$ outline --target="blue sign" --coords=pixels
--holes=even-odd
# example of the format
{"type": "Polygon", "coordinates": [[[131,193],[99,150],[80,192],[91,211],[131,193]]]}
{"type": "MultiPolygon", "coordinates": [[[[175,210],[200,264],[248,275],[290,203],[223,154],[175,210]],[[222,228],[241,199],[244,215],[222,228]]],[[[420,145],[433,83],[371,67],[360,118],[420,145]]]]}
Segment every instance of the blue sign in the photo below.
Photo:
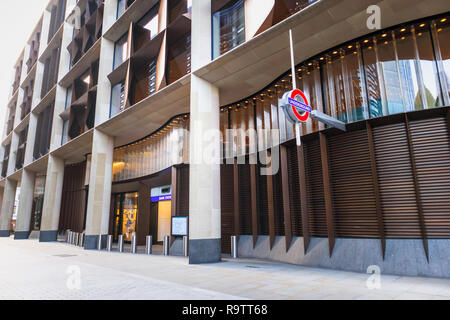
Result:
{"type": "Polygon", "coordinates": [[[288,103],[296,107],[304,110],[308,112],[310,112],[313,110],[308,105],[291,98],[288,98],[288,103]]]}
{"type": "Polygon", "coordinates": [[[172,200],[172,196],[170,195],[164,195],[166,196],[161,196],[151,197],[151,202],[155,202],[166,201],[172,200]]]}

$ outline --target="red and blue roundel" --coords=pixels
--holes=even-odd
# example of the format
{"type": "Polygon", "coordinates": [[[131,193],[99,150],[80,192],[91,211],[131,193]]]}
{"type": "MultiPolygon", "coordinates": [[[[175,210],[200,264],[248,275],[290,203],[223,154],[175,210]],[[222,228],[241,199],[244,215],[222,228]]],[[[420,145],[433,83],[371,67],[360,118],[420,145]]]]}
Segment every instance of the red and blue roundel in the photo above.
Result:
{"type": "Polygon", "coordinates": [[[301,90],[295,89],[289,93],[288,100],[289,107],[287,109],[288,114],[291,119],[295,122],[305,122],[309,119],[311,108],[305,95],[301,90]]]}

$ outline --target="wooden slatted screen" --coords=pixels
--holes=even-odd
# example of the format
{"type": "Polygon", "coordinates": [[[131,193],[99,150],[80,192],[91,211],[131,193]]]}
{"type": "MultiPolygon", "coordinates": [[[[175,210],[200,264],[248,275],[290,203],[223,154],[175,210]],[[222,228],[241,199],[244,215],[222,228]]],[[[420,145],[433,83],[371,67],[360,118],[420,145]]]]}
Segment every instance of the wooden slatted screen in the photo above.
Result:
{"type": "Polygon", "coordinates": [[[251,201],[250,178],[250,166],[247,164],[243,165],[238,165],[239,175],[239,199],[240,235],[252,235],[251,209],[251,201]]]}
{"type": "Polygon", "coordinates": [[[257,171],[257,176],[258,198],[258,225],[259,229],[258,231],[259,235],[269,235],[269,214],[268,210],[267,187],[267,177],[260,174],[261,170],[260,166],[257,171]]]}
{"type": "Polygon", "coordinates": [[[318,138],[311,141],[305,142],[305,158],[306,176],[308,195],[308,211],[311,236],[322,237],[327,237],[327,228],[325,208],[324,191],[322,174],[321,153],[319,140],[318,138]]]}
{"type": "Polygon", "coordinates": [[[285,225],[283,207],[282,186],[282,182],[281,167],[273,177],[273,185],[274,205],[275,227],[275,236],[285,236],[285,225]]]}
{"type": "Polygon", "coordinates": [[[291,221],[293,236],[303,236],[302,227],[301,210],[300,191],[300,187],[298,169],[297,146],[295,145],[288,148],[287,149],[288,170],[289,180],[289,197],[290,203],[291,221]]]}
{"type": "Polygon", "coordinates": [[[405,123],[398,123],[384,126],[374,127],[373,132],[377,169],[385,230],[387,238],[421,238],[421,232],[420,228],[413,176],[409,152],[405,123]]]}
{"type": "Polygon", "coordinates": [[[328,139],[330,171],[333,194],[333,213],[336,236],[341,237],[351,237],[380,238],[379,234],[373,185],[367,134],[366,130],[360,130],[344,134],[339,134],[331,137],[328,139]]]}
{"type": "Polygon", "coordinates": [[[189,166],[185,165],[186,166],[181,166],[177,168],[178,179],[177,182],[177,204],[176,216],[189,216],[189,187],[190,181],[189,174],[189,166]]]}
{"type": "Polygon", "coordinates": [[[59,225],[59,231],[64,231],[70,229],[75,232],[83,232],[85,227],[86,209],[86,195],[87,191],[85,187],[85,180],[86,162],[72,165],[65,166],[62,198],[59,225]]]}
{"type": "Polygon", "coordinates": [[[223,164],[221,167],[221,213],[222,247],[222,252],[230,254],[231,252],[231,236],[235,234],[234,231],[234,208],[233,203],[234,203],[233,180],[233,165],[229,165],[223,164]]]}
{"type": "Polygon", "coordinates": [[[426,234],[428,238],[450,238],[450,139],[446,119],[442,117],[428,119],[412,121],[410,123],[410,127],[420,191],[425,221],[426,234]]]}

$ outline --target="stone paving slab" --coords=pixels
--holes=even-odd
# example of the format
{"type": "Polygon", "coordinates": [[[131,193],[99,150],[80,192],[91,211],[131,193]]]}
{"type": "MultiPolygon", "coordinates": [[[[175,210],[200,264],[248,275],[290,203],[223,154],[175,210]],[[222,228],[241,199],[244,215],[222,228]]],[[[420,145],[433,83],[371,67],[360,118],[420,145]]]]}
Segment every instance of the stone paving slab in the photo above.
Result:
{"type": "Polygon", "coordinates": [[[304,267],[273,262],[245,259],[234,260],[225,258],[221,263],[202,265],[190,265],[185,257],[166,257],[162,256],[99,251],[88,251],[63,243],[40,243],[35,240],[15,241],[11,238],[0,238],[0,299],[35,299],[88,300],[92,299],[109,300],[126,300],[130,299],[147,300],[171,299],[176,300],[254,299],[295,300],[328,299],[350,300],[367,299],[450,299],[450,279],[443,279],[381,275],[381,289],[369,289],[366,283],[370,275],[365,274],[304,267]]]}

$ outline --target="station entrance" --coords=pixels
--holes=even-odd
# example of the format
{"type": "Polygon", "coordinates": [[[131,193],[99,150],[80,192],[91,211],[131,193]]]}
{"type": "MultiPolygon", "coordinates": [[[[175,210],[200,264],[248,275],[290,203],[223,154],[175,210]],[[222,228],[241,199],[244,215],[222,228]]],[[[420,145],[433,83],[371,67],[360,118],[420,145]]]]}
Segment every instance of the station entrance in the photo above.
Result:
{"type": "Polygon", "coordinates": [[[125,243],[131,243],[133,236],[136,234],[137,246],[145,246],[147,236],[151,235],[153,240],[153,244],[158,245],[162,244],[165,236],[171,236],[171,229],[172,217],[183,216],[188,216],[188,182],[185,176],[188,172],[188,167],[176,169],[170,168],[153,175],[131,181],[115,183],[112,185],[111,206],[111,211],[109,227],[109,234],[113,235],[113,240],[116,244],[122,234],[125,243]]]}

